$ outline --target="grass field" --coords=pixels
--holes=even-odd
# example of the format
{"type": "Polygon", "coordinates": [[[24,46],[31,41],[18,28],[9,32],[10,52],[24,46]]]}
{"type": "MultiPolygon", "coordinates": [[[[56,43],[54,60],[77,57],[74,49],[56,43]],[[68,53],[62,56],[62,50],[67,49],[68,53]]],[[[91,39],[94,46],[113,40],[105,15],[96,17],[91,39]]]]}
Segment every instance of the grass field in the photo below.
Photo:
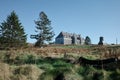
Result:
{"type": "Polygon", "coordinates": [[[84,66],[78,63],[74,64],[72,63],[78,60],[80,56],[84,57],[88,59],[94,60],[95,59],[103,59],[117,56],[119,59],[120,53],[120,46],[86,46],[66,45],[60,45],[58,46],[50,46],[43,48],[36,48],[30,47],[32,48],[18,49],[0,50],[0,80],[120,80],[120,63],[112,63],[107,65],[109,66],[107,69],[103,68],[96,68],[90,65],[84,66]],[[67,61],[70,60],[69,62],[67,61]]]}

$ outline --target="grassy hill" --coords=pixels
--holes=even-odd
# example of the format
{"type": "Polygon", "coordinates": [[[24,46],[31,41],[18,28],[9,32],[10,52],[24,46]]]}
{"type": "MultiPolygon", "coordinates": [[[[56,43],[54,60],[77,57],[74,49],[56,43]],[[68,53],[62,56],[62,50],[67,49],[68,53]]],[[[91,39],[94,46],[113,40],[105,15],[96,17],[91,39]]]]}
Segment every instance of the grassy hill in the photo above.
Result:
{"type": "Polygon", "coordinates": [[[90,65],[84,66],[78,63],[73,64],[75,63],[74,62],[78,60],[80,56],[84,57],[91,60],[102,59],[110,58],[112,57],[116,57],[116,55],[119,59],[120,53],[120,46],[85,46],[67,45],[57,45],[53,46],[49,46],[44,48],[35,48],[31,47],[23,49],[14,49],[4,50],[0,50],[0,80],[120,80],[120,62],[108,64],[109,67],[105,68],[97,68],[90,65]]]}

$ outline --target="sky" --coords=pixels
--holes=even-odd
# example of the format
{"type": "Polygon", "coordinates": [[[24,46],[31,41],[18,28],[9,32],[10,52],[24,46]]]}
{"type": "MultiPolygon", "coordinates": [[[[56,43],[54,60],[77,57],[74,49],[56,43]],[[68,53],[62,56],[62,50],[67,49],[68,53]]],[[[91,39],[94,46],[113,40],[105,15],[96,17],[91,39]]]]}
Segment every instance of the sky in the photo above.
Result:
{"type": "Polygon", "coordinates": [[[56,36],[62,31],[72,33],[81,34],[81,36],[85,38],[87,36],[89,36],[93,44],[97,44],[99,41],[99,37],[102,36],[104,37],[104,43],[110,43],[108,44],[115,43],[116,43],[116,38],[119,44],[120,42],[120,30],[119,32],[120,26],[120,0],[0,0],[0,23],[2,23],[5,19],[6,21],[7,16],[14,10],[18,16],[20,21],[24,27],[26,34],[28,34],[27,37],[27,42],[33,43],[37,40],[33,39],[30,39],[30,35],[32,34],[36,34],[35,31],[35,25],[34,21],[39,19],[39,13],[43,10],[51,21],[51,26],[52,26],[55,33],[55,36],[53,40],[54,41],[56,36]]]}

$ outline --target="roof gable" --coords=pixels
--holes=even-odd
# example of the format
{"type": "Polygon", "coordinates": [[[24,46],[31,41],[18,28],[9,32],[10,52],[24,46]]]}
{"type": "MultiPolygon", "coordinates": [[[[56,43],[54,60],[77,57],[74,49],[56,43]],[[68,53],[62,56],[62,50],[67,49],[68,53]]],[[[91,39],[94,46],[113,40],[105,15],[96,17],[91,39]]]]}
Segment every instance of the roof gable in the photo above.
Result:
{"type": "Polygon", "coordinates": [[[78,35],[74,33],[74,34],[66,32],[62,32],[64,31],[60,32],[58,36],[56,38],[66,37],[67,38],[76,37],[80,37],[80,35],[78,35]]]}

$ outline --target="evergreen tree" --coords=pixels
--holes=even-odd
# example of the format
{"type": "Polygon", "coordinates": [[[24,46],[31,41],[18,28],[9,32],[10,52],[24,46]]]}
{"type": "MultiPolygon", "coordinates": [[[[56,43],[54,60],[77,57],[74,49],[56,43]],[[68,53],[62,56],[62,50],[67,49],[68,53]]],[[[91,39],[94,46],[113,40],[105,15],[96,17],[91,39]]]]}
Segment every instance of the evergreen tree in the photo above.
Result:
{"type": "Polygon", "coordinates": [[[26,33],[25,35],[24,29],[20,22],[18,17],[14,11],[12,11],[10,15],[9,14],[7,18],[5,22],[4,20],[2,24],[1,22],[0,29],[0,43],[2,46],[13,47],[20,47],[26,44],[26,38],[27,40],[26,35],[26,33]]]}
{"type": "Polygon", "coordinates": [[[85,39],[85,44],[88,45],[92,44],[91,43],[91,40],[87,35],[85,39]]]}
{"type": "Polygon", "coordinates": [[[35,44],[35,46],[39,47],[43,46],[45,42],[47,42],[51,41],[54,36],[54,32],[52,30],[53,28],[51,26],[51,22],[48,18],[46,14],[43,12],[41,12],[39,16],[39,20],[35,21],[36,27],[37,31],[36,29],[37,34],[35,35],[31,35],[31,38],[38,40],[37,41],[35,44]]]}
{"type": "Polygon", "coordinates": [[[98,45],[103,45],[104,36],[103,38],[102,35],[99,39],[99,41],[98,45]]]}

